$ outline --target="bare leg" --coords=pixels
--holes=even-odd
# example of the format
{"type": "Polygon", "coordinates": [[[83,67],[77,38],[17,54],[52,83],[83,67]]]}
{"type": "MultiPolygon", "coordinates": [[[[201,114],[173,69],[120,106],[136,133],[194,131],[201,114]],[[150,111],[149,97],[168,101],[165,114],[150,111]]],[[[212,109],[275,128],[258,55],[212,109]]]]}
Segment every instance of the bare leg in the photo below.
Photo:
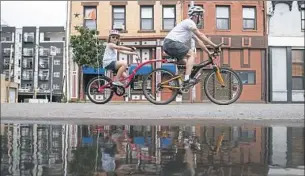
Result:
{"type": "Polygon", "coordinates": [[[127,65],[126,61],[120,61],[116,62],[116,68],[118,69],[117,74],[117,79],[118,81],[121,77],[122,76],[126,78],[127,77],[128,77],[127,73],[126,72],[127,65]]]}
{"type": "Polygon", "coordinates": [[[185,57],[187,60],[186,65],[185,80],[188,80],[189,79],[189,75],[190,75],[195,61],[194,52],[190,50],[189,51],[185,57]]]}

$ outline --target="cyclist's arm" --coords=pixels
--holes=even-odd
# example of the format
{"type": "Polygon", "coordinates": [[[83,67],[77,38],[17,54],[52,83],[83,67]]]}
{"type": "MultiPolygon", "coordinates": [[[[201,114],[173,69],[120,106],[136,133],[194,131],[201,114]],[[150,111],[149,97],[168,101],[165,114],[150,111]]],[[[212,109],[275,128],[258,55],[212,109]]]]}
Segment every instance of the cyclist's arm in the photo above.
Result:
{"type": "Polygon", "coordinates": [[[125,54],[134,55],[138,54],[135,52],[126,51],[122,50],[118,50],[118,52],[125,54]]]}
{"type": "Polygon", "coordinates": [[[194,40],[196,41],[200,48],[201,48],[209,54],[211,53],[206,46],[197,36],[193,35],[194,40]]]}
{"type": "Polygon", "coordinates": [[[198,28],[196,28],[192,27],[191,29],[194,34],[200,39],[203,41],[207,42],[207,43],[215,48],[216,46],[217,48],[217,45],[207,38],[205,34],[201,33],[198,28]]]}
{"type": "Polygon", "coordinates": [[[134,51],[132,49],[127,47],[121,46],[119,46],[113,43],[110,43],[108,44],[110,48],[115,49],[119,51],[123,51],[121,50],[126,51],[134,51]]]}

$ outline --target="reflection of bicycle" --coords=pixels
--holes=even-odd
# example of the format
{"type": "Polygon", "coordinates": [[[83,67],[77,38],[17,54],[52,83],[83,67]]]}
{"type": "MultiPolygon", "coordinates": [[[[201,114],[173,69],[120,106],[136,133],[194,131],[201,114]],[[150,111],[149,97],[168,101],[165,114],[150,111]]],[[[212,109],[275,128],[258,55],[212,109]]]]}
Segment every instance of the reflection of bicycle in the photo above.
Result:
{"type": "Polygon", "coordinates": [[[141,60],[139,54],[136,59],[137,63],[137,67],[133,70],[133,73],[126,78],[121,78],[120,81],[123,82],[127,82],[124,87],[122,86],[113,85],[112,82],[113,82],[110,78],[105,75],[98,75],[98,76],[91,79],[88,84],[86,89],[87,95],[90,100],[91,101],[96,104],[104,104],[110,101],[115,93],[118,96],[123,96],[125,93],[125,89],[128,88],[134,79],[137,72],[139,70],[144,66],[148,64],[151,64],[155,62],[160,62],[164,60],[149,60],[142,63],[138,62],[141,60]],[[108,90],[108,97],[107,97],[102,93],[106,90],[108,90]],[[97,94],[98,95],[93,95],[93,93],[97,94]]]}
{"type": "MultiPolygon", "coordinates": [[[[219,52],[217,48],[212,55],[215,58],[209,57],[208,60],[194,66],[190,78],[196,79],[195,83],[186,87],[182,86],[183,79],[181,74],[176,75],[165,68],[159,68],[152,70],[149,74],[145,76],[142,84],[143,92],[147,100],[154,104],[159,105],[163,105],[167,104],[171,102],[175,99],[178,94],[187,93],[189,92],[190,88],[194,86],[199,83],[204,72],[204,71],[208,71],[208,73],[204,80],[204,89],[205,93],[209,100],[219,105],[227,105],[235,102],[240,96],[243,88],[241,79],[239,77],[236,72],[231,69],[227,68],[220,68],[214,61],[219,52]],[[147,80],[158,80],[157,83],[152,90],[148,89],[147,88],[147,80]],[[225,88],[228,88],[229,95],[224,97],[220,96],[214,92],[217,90],[221,90],[223,93],[225,88]],[[151,91],[154,89],[159,92],[164,89],[168,89],[169,96],[166,96],[158,93],[154,93],[155,97],[151,91]],[[231,80],[233,80],[233,85],[231,82],[227,83],[223,80],[227,76],[231,80]],[[212,87],[212,93],[209,92],[210,86],[212,87]],[[228,100],[221,101],[220,98],[224,98],[228,100]],[[210,65],[214,68],[205,68],[210,65]],[[157,97],[157,94],[161,95],[161,98],[157,97]],[[232,93],[232,91],[236,91],[236,93],[232,93]]],[[[179,68],[185,69],[185,65],[178,65],[179,68]]],[[[168,55],[167,59],[176,59],[169,56],[168,55]]],[[[177,62],[172,62],[168,62],[178,64],[177,62]]],[[[219,47],[222,45],[220,43],[219,47]]]]}

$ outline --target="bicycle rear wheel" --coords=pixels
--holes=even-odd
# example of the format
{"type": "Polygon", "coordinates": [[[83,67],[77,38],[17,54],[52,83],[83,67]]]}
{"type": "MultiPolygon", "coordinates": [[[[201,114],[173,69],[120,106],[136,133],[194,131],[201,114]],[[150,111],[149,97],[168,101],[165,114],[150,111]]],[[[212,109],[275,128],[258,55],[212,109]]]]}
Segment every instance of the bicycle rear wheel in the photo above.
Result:
{"type": "MultiPolygon", "coordinates": [[[[176,97],[178,93],[178,89],[170,88],[166,88],[161,86],[160,83],[169,80],[175,76],[175,74],[174,74],[169,71],[165,69],[159,68],[152,70],[149,74],[145,76],[142,85],[143,93],[146,99],[150,102],[156,105],[163,105],[168,104],[173,101],[176,97]],[[158,93],[160,92],[157,92],[162,90],[168,90],[163,93],[158,93]],[[151,86],[148,85],[150,84],[151,86]]],[[[163,85],[177,87],[179,86],[179,82],[178,79],[174,79],[163,85]]]]}
{"type": "Polygon", "coordinates": [[[216,104],[221,105],[228,105],[233,103],[238,100],[241,94],[243,89],[243,85],[241,80],[237,73],[231,69],[227,68],[219,68],[220,70],[220,74],[221,74],[224,81],[225,86],[223,88],[221,85],[218,81],[216,77],[216,72],[214,71],[209,73],[206,77],[204,83],[204,89],[205,93],[209,100],[216,104]],[[226,95],[222,95],[226,93],[228,94],[226,95]],[[219,89],[219,92],[215,92],[218,91],[219,89]]]}

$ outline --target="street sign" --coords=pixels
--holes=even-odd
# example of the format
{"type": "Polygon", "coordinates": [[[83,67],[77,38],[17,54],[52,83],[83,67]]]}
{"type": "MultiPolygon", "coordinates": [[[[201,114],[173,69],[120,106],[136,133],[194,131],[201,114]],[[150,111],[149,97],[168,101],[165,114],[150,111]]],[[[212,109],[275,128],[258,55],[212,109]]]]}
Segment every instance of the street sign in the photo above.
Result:
{"type": "Polygon", "coordinates": [[[56,56],[56,52],[57,48],[55,46],[51,46],[50,49],[50,55],[52,56],[56,56]]]}

